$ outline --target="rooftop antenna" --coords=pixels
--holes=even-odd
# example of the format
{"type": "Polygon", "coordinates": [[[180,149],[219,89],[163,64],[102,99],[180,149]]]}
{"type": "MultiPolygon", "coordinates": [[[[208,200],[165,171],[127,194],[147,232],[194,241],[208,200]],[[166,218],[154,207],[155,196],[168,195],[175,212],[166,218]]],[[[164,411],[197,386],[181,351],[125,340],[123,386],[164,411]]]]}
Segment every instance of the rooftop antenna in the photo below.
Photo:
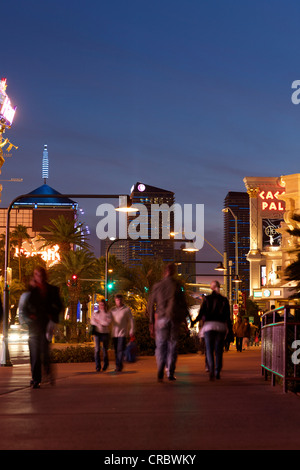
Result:
{"type": "Polygon", "coordinates": [[[42,164],[42,178],[44,179],[44,183],[45,185],[49,176],[49,164],[48,153],[47,144],[44,145],[42,164]]]}

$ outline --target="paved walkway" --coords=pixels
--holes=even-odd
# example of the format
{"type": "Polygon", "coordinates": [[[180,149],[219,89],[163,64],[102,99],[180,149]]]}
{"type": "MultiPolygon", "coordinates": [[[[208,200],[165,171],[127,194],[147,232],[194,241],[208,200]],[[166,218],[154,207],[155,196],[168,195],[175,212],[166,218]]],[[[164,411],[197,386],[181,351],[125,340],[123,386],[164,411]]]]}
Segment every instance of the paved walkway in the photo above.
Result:
{"type": "Polygon", "coordinates": [[[300,397],[291,393],[284,394],[281,386],[271,387],[270,382],[265,382],[261,374],[260,363],[260,350],[253,349],[240,353],[232,350],[224,354],[224,366],[221,380],[210,382],[204,368],[204,357],[200,355],[183,355],[178,358],[177,382],[156,383],[156,366],[154,357],[141,357],[135,364],[127,364],[124,372],[118,374],[113,371],[114,364],[104,373],[95,373],[93,363],[67,364],[56,364],[56,386],[44,385],[35,391],[29,388],[30,371],[28,364],[0,368],[0,426],[1,430],[0,449],[84,450],[91,449],[118,451],[133,450],[149,450],[156,451],[218,449],[300,449],[300,397]]]}

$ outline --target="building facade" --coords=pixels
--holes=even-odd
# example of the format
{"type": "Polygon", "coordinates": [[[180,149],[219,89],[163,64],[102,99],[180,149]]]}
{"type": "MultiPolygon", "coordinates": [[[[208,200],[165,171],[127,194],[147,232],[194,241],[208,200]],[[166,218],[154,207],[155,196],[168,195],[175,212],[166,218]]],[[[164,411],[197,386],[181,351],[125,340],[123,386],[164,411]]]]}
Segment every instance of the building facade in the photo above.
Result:
{"type": "MultiPolygon", "coordinates": [[[[48,266],[60,260],[59,247],[49,248],[41,248],[44,242],[41,238],[45,237],[47,234],[46,226],[52,226],[51,219],[55,219],[62,214],[68,220],[75,222],[77,210],[77,204],[70,199],[57,197],[60,193],[55,190],[46,184],[29,193],[27,197],[21,199],[15,203],[10,213],[10,233],[20,225],[25,226],[30,239],[24,241],[22,247],[23,254],[28,257],[38,254],[44,259],[48,266]],[[39,198],[34,195],[48,195],[44,198],[39,198]]],[[[0,234],[6,234],[8,208],[0,208],[0,234]]],[[[16,249],[16,256],[18,256],[18,249],[16,249]]]]}
{"type": "Polygon", "coordinates": [[[277,177],[245,177],[244,182],[249,195],[250,207],[250,248],[247,258],[250,264],[250,295],[263,309],[267,309],[274,305],[278,307],[289,302],[293,287],[292,283],[285,282],[284,270],[295,258],[293,251],[295,247],[295,240],[288,234],[287,229],[293,227],[293,214],[300,214],[300,174],[277,177]]]}

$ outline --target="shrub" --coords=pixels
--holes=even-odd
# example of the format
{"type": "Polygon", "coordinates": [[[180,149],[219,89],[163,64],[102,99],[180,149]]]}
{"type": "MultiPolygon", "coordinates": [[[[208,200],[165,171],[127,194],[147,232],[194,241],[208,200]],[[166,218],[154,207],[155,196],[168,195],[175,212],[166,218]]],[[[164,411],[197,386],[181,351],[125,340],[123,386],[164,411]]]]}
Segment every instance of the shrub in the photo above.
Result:
{"type": "Polygon", "coordinates": [[[75,347],[71,346],[66,348],[56,349],[52,349],[50,353],[51,355],[51,361],[54,363],[69,363],[90,362],[94,361],[94,346],[79,346],[75,347]]]}
{"type": "Polygon", "coordinates": [[[155,340],[151,337],[149,327],[149,321],[148,317],[144,314],[134,315],[135,327],[135,336],[136,342],[138,349],[138,354],[143,355],[154,355],[155,351],[155,340]]]}
{"type": "MultiPolygon", "coordinates": [[[[149,329],[149,320],[146,314],[140,314],[134,316],[135,322],[135,335],[136,341],[138,348],[138,354],[143,355],[154,355],[155,351],[155,340],[151,337],[149,329]]],[[[196,353],[199,348],[198,341],[198,337],[192,336],[189,330],[187,331],[183,325],[180,330],[178,345],[178,353],[183,354],[196,353]]]]}

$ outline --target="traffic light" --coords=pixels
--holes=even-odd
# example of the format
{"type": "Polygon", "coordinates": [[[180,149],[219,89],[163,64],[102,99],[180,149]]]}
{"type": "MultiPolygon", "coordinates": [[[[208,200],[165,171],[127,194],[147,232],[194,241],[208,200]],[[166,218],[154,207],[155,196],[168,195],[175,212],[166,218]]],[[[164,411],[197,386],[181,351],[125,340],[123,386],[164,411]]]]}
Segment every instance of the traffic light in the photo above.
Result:
{"type": "Polygon", "coordinates": [[[112,290],[113,288],[113,284],[111,281],[110,284],[109,282],[107,286],[108,290],[112,290]]]}
{"type": "Polygon", "coordinates": [[[71,286],[73,287],[77,287],[78,278],[76,274],[73,274],[71,280],[71,286]]]}
{"type": "Polygon", "coordinates": [[[243,307],[243,295],[242,291],[239,290],[238,293],[238,303],[240,307],[243,307]]]}

